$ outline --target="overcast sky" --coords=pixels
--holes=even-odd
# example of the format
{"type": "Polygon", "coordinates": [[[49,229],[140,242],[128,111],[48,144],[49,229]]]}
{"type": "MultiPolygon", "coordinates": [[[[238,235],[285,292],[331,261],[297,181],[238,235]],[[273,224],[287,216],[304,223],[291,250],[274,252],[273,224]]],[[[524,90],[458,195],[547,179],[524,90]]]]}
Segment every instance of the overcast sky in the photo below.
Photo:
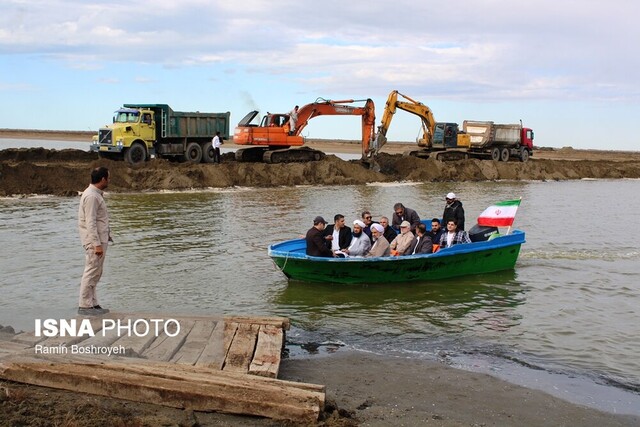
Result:
{"type": "MultiPolygon", "coordinates": [[[[636,46],[640,37],[640,2],[629,0],[594,1],[432,0],[307,1],[271,0],[141,0],[133,1],[51,0],[3,0],[0,4],[0,128],[94,130],[111,121],[113,111],[124,103],[166,103],[178,111],[231,112],[232,128],[251,109],[281,113],[321,98],[330,99],[374,99],[379,123],[388,93],[395,89],[430,106],[438,121],[489,120],[502,123],[522,123],[535,130],[537,146],[639,150],[639,138],[635,128],[640,116],[640,49],[636,46]]],[[[355,117],[320,117],[312,121],[302,134],[312,138],[359,139],[360,119],[355,117]]],[[[418,117],[398,111],[387,134],[390,140],[413,141],[421,133],[418,117]]]]}

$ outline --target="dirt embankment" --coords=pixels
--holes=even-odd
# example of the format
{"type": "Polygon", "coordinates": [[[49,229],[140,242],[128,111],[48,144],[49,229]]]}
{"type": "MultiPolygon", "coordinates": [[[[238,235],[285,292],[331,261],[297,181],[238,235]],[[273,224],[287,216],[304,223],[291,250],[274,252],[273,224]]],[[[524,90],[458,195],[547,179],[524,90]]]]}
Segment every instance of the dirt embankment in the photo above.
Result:
{"type": "MultiPolygon", "coordinates": [[[[247,163],[236,162],[233,153],[225,154],[221,165],[181,163],[158,159],[134,167],[123,162],[99,159],[96,154],[78,150],[52,150],[41,148],[9,149],[0,151],[0,196],[30,194],[76,195],[86,187],[90,169],[104,164],[113,172],[109,191],[117,192],[201,189],[240,186],[347,185],[375,182],[407,181],[422,182],[505,180],[565,180],[587,178],[611,179],[640,178],[640,153],[592,152],[581,161],[573,149],[539,151],[529,162],[497,162],[473,159],[449,162],[383,153],[379,157],[380,173],[366,168],[358,160],[346,161],[332,155],[318,162],[279,164],[247,163]],[[565,150],[565,157],[573,160],[538,159],[552,153],[559,157],[565,150]]],[[[319,143],[325,151],[344,152],[344,144],[319,143]]]]}

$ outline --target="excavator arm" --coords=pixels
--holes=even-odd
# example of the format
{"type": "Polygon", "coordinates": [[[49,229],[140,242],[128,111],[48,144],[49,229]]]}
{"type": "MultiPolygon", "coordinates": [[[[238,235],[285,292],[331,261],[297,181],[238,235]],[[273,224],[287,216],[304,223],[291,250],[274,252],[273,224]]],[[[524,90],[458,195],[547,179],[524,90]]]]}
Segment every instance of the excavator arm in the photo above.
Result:
{"type": "Polygon", "coordinates": [[[371,99],[361,100],[342,100],[336,101],[330,100],[326,100],[319,98],[314,103],[308,104],[300,108],[298,112],[298,119],[294,135],[298,136],[312,118],[324,115],[354,115],[362,117],[362,137],[361,142],[363,158],[368,154],[375,132],[375,108],[374,103],[371,99]],[[357,106],[347,105],[353,103],[365,101],[365,106],[357,106]]]}
{"type": "Polygon", "coordinates": [[[371,150],[371,155],[375,155],[387,142],[386,135],[396,110],[400,109],[416,115],[421,119],[422,123],[423,137],[418,141],[418,145],[422,147],[431,147],[436,123],[431,109],[427,106],[395,90],[389,94],[386,104],[381,123],[375,136],[373,146],[371,150]],[[398,100],[398,96],[406,100],[407,101],[398,100]]]}
{"type": "Polygon", "coordinates": [[[369,152],[375,133],[375,107],[372,99],[335,101],[318,98],[315,102],[305,105],[298,109],[294,132],[290,132],[290,114],[267,114],[260,126],[251,125],[250,123],[259,112],[253,111],[242,120],[236,128],[234,134],[234,142],[240,145],[252,145],[257,147],[245,148],[236,151],[236,160],[241,161],[263,161],[269,163],[318,160],[324,157],[323,153],[305,147],[301,149],[293,150],[288,149],[293,146],[301,146],[305,143],[301,133],[311,119],[324,115],[348,115],[361,116],[362,126],[362,155],[364,159],[369,152]],[[348,105],[358,102],[365,102],[364,106],[348,105]]]}

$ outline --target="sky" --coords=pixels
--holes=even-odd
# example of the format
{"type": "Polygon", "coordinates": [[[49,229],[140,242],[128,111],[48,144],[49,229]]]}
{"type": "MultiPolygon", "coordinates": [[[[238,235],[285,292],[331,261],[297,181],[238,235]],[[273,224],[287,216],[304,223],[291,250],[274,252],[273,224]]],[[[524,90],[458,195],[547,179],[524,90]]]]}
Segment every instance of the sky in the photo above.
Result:
{"type": "MultiPolygon", "coordinates": [[[[547,0],[393,0],[344,1],[286,0],[141,0],[133,1],[53,0],[1,0],[0,5],[0,128],[24,129],[95,130],[110,122],[114,111],[124,103],[164,103],[178,111],[231,112],[231,130],[251,110],[282,113],[319,99],[374,99],[377,119],[379,123],[389,91],[396,90],[431,107],[437,121],[491,120],[497,123],[520,123],[534,129],[536,146],[638,150],[640,137],[633,130],[640,117],[640,24],[640,2],[629,0],[566,0],[562,2],[547,0]]],[[[356,117],[321,117],[311,120],[302,135],[312,138],[360,139],[360,120],[356,117]]],[[[413,141],[420,136],[420,119],[406,112],[396,112],[386,137],[393,141],[413,141]]]]}

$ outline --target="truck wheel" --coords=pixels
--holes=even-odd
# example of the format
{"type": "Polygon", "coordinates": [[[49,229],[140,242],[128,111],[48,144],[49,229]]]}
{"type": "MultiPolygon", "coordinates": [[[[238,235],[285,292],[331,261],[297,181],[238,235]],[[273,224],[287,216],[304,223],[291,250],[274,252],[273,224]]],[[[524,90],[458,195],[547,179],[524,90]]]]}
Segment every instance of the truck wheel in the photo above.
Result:
{"type": "Polygon", "coordinates": [[[214,159],[214,150],[212,146],[212,142],[208,142],[203,145],[202,150],[202,160],[206,163],[213,163],[214,159]]]}
{"type": "Polygon", "coordinates": [[[203,153],[202,148],[199,144],[195,142],[190,142],[192,143],[187,144],[186,150],[184,154],[184,160],[194,163],[199,163],[202,159],[203,153]]]}
{"type": "Polygon", "coordinates": [[[520,156],[520,161],[523,162],[527,162],[529,158],[529,151],[525,148],[524,147],[521,149],[520,156]]]}
{"type": "Polygon", "coordinates": [[[500,150],[498,147],[494,147],[491,152],[491,156],[492,160],[497,161],[499,161],[501,156],[500,150]]]}
{"type": "Polygon", "coordinates": [[[500,160],[504,162],[508,162],[510,157],[510,152],[509,148],[503,148],[500,153],[500,160]]]}
{"type": "Polygon", "coordinates": [[[132,144],[131,147],[126,150],[125,155],[125,160],[129,163],[133,165],[139,164],[145,162],[147,158],[147,154],[145,146],[138,142],[132,144]]]}

